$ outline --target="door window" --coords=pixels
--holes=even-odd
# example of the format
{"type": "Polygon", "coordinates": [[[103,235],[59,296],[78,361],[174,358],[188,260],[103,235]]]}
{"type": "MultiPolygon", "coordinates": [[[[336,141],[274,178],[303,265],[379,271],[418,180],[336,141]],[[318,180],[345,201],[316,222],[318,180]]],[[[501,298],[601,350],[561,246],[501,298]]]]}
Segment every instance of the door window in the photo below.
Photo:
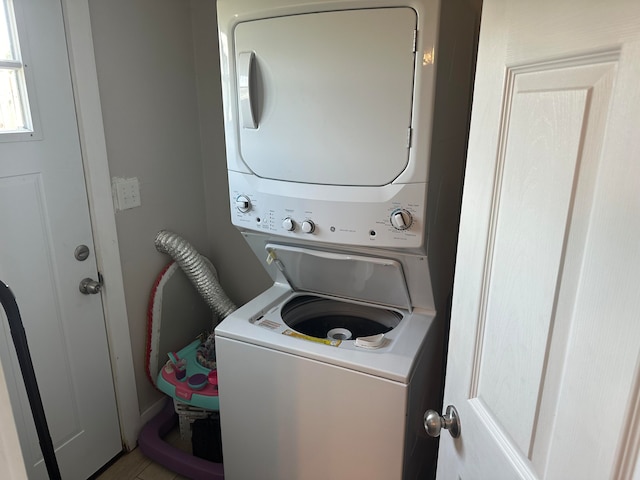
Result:
{"type": "Polygon", "coordinates": [[[27,96],[25,76],[25,68],[20,50],[16,25],[16,18],[13,6],[12,0],[0,0],[0,141],[9,140],[8,135],[25,132],[32,132],[33,128],[27,96]]]}

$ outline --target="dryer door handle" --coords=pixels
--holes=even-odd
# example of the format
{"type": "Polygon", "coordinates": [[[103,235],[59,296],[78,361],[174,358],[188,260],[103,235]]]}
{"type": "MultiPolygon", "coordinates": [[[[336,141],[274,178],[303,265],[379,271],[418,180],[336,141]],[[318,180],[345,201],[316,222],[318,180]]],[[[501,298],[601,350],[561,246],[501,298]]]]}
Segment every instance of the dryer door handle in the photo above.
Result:
{"type": "Polygon", "coordinates": [[[238,56],[238,91],[241,122],[242,127],[248,129],[256,129],[258,125],[254,113],[255,110],[254,99],[252,95],[252,79],[254,75],[255,54],[252,50],[251,52],[241,52],[238,56]]]}

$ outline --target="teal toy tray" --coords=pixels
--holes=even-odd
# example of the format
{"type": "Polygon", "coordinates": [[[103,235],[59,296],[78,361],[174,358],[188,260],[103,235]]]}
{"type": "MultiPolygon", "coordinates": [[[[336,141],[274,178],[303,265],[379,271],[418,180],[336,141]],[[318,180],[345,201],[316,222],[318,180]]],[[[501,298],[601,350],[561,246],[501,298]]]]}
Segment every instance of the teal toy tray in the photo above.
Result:
{"type": "Polygon", "coordinates": [[[180,381],[176,376],[177,369],[166,365],[161,370],[157,377],[157,387],[165,394],[183,403],[208,410],[219,411],[219,404],[217,378],[216,371],[207,368],[199,364],[196,359],[196,353],[197,349],[200,344],[200,340],[196,340],[174,354],[179,360],[186,360],[186,376],[180,381]],[[188,379],[192,376],[198,374],[204,374],[208,379],[203,389],[194,389],[189,386],[188,379]]]}

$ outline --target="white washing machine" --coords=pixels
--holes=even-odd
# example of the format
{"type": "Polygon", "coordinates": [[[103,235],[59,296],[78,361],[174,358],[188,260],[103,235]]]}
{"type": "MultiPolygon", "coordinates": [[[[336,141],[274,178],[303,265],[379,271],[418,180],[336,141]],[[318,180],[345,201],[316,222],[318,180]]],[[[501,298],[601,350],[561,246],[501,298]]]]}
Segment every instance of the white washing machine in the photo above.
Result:
{"type": "Polygon", "coordinates": [[[422,428],[422,416],[426,408],[438,401],[442,333],[434,324],[435,309],[412,307],[405,278],[411,274],[413,284],[423,286],[415,295],[430,298],[430,282],[425,257],[403,256],[371,257],[364,254],[272,243],[260,235],[246,234],[246,238],[271,262],[270,270],[277,277],[274,286],[226,318],[216,329],[216,338],[225,477],[232,479],[394,479],[419,478],[433,460],[435,441],[427,437],[422,428]]]}
{"type": "Polygon", "coordinates": [[[474,16],[463,1],[451,0],[446,8],[431,0],[397,2],[374,0],[219,0],[218,14],[231,218],[274,280],[274,286],[224,319],[215,330],[225,477],[231,480],[392,479],[428,478],[435,469],[436,440],[423,433],[422,416],[426,408],[440,408],[447,297],[451,290],[473,60],[474,16]]]}

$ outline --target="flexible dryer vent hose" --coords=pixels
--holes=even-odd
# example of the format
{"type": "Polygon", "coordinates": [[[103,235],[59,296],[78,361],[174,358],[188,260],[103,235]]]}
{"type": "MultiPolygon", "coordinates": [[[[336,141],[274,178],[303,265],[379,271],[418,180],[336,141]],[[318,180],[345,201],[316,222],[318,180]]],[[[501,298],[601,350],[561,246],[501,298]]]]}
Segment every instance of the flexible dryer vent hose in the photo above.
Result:
{"type": "Polygon", "coordinates": [[[157,235],[154,243],[159,252],[170,255],[182,269],[210,308],[217,316],[220,321],[237,309],[236,305],[229,299],[219,283],[216,277],[207,265],[203,258],[189,242],[173,232],[162,230],[157,235]]]}

